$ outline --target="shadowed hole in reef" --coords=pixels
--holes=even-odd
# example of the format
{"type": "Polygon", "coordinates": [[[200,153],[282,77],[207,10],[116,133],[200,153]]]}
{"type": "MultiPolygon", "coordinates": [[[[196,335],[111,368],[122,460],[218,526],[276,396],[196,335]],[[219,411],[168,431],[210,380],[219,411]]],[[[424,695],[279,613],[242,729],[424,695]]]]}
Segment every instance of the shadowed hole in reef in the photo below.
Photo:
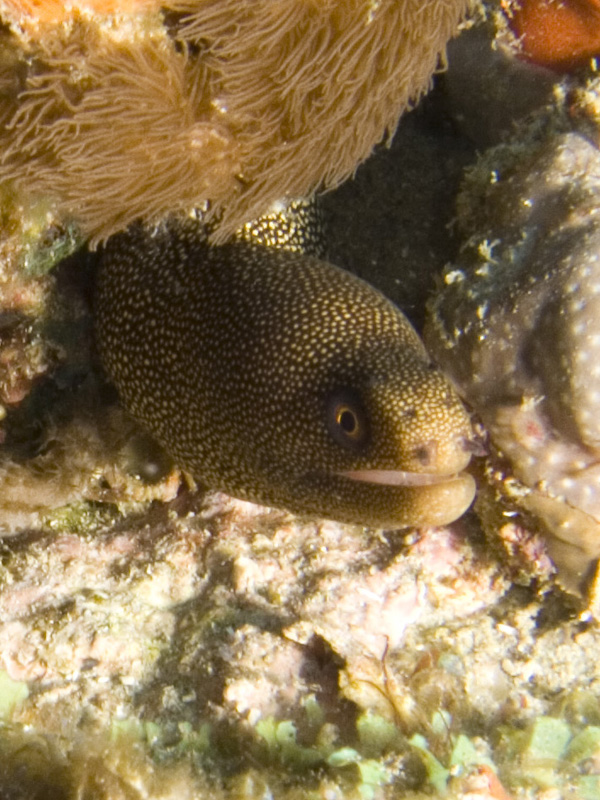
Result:
{"type": "Polygon", "coordinates": [[[356,729],[356,722],[358,714],[358,708],[354,703],[340,696],[339,685],[339,674],[345,663],[343,659],[333,650],[328,642],[320,636],[314,634],[305,646],[305,659],[303,667],[300,672],[300,676],[314,692],[317,701],[326,714],[328,721],[333,722],[339,729],[342,739],[351,736],[356,729]]]}
{"type": "Polygon", "coordinates": [[[425,303],[436,285],[436,279],[442,268],[457,251],[459,244],[455,228],[451,224],[456,212],[455,195],[465,167],[475,160],[475,148],[457,129],[446,107],[447,101],[442,81],[438,78],[434,88],[413,111],[403,116],[390,147],[379,146],[371,157],[359,167],[354,178],[345,182],[335,191],[326,193],[320,198],[328,259],[373,284],[401,308],[418,330],[422,329],[425,313],[425,303]]]}

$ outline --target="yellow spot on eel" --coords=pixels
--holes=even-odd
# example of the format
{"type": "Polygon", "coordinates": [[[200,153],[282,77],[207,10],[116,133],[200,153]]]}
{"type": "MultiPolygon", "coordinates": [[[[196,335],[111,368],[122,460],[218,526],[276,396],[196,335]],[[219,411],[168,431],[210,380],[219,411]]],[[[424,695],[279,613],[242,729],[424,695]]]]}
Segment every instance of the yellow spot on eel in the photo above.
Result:
{"type": "Polygon", "coordinates": [[[386,528],[446,524],[464,513],[474,497],[473,477],[462,472],[470,460],[469,445],[472,433],[468,415],[446,378],[433,366],[416,332],[398,309],[380,293],[356,277],[313,256],[244,241],[209,247],[201,224],[189,218],[150,229],[139,225],[110,239],[101,254],[97,280],[95,310],[98,345],[102,361],[125,406],[182,467],[211,487],[244,499],[319,517],[386,528]]]}

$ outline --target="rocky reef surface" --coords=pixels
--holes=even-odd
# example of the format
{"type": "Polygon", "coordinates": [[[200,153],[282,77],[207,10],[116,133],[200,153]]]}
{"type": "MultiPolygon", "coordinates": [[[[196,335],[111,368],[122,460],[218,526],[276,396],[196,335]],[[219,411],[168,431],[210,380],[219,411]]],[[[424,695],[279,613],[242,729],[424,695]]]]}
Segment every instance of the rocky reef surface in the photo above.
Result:
{"type": "Polygon", "coordinates": [[[565,77],[516,60],[499,6],[490,3],[451,48],[449,69],[422,106],[404,118],[390,148],[381,148],[350,182],[321,199],[330,258],[382,287],[427,334],[431,349],[470,403],[486,453],[473,467],[479,486],[476,508],[450,527],[384,532],[295,516],[211,493],[178,470],[121,411],[97,364],[89,313],[93,266],[76,229],[45,203],[27,204],[6,188],[2,198],[3,229],[0,280],[0,525],[0,797],[7,798],[307,798],[372,800],[407,797],[581,799],[600,797],[600,634],[593,570],[597,552],[595,415],[592,394],[597,235],[598,83],[591,70],[565,77]],[[480,69],[468,66],[475,50],[480,69]]]}

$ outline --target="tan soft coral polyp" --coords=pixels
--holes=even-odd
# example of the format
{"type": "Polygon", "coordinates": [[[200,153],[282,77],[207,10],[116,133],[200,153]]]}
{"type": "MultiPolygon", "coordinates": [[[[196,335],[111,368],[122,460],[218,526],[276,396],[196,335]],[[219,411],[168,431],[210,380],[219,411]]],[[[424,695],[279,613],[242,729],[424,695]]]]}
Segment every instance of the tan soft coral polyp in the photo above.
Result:
{"type": "MultiPolygon", "coordinates": [[[[220,223],[215,238],[222,238],[277,200],[333,186],[348,176],[381,138],[395,129],[399,115],[426,90],[445,46],[467,7],[465,0],[231,0],[174,0],[163,4],[165,19],[148,3],[139,4],[148,10],[126,20],[88,11],[96,2],[77,3],[88,10],[83,22],[78,7],[62,25],[43,24],[22,34],[28,69],[24,83],[7,105],[0,177],[15,181],[23,191],[54,197],[61,213],[75,217],[86,234],[99,241],[139,217],[154,221],[170,211],[207,202],[220,223]]],[[[14,3],[0,2],[0,14],[15,24],[14,3]]]]}
{"type": "Polygon", "coordinates": [[[19,107],[6,128],[11,145],[4,151],[4,168],[26,191],[56,197],[65,213],[78,219],[86,232],[99,240],[126,226],[136,217],[159,218],[168,211],[190,206],[193,197],[208,196],[221,203],[235,194],[235,175],[239,170],[238,146],[228,130],[202,108],[207,78],[201,69],[191,69],[187,57],[178,53],[168,37],[144,36],[125,43],[98,34],[82,23],[77,26],[78,37],[85,40],[85,48],[63,39],[62,33],[46,43],[42,72],[30,75],[27,90],[19,96],[19,107]]]}

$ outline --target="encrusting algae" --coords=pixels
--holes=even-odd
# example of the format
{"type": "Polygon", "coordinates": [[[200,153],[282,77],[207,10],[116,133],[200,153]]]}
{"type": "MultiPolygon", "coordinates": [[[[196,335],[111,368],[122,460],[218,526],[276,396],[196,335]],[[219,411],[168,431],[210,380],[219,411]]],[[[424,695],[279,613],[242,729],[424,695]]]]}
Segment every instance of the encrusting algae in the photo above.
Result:
{"type": "Polygon", "coordinates": [[[11,179],[26,195],[52,197],[61,213],[78,221],[84,234],[97,243],[137,219],[154,222],[169,212],[205,203],[218,223],[213,238],[221,239],[280,199],[307,195],[320,187],[333,187],[353,172],[377,142],[394,131],[400,114],[423,94],[468,4],[465,0],[383,0],[379,2],[315,0],[311,2],[216,0],[174,0],[160,4],[153,2],[45,4],[4,1],[0,3],[0,17],[10,28],[4,35],[1,79],[3,87],[0,179],[11,179]]]}

